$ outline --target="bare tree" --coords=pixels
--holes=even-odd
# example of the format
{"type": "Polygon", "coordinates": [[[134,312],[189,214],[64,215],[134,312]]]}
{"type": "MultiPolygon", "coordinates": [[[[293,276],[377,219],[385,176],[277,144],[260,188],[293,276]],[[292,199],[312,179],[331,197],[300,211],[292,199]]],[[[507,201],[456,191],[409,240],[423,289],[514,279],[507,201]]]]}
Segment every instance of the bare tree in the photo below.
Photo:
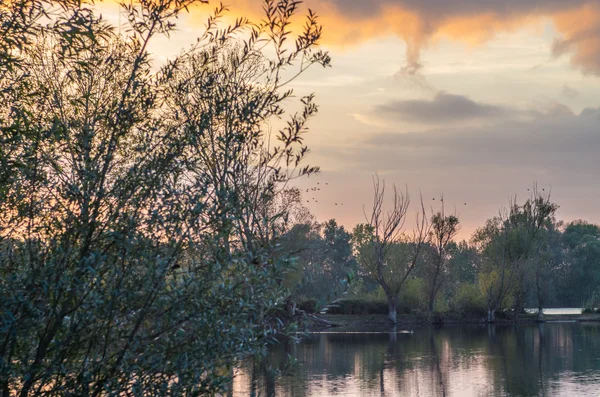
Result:
{"type": "Polygon", "coordinates": [[[400,291],[418,263],[430,229],[430,225],[426,216],[422,197],[420,203],[420,207],[416,217],[416,226],[412,233],[405,233],[404,228],[409,208],[410,198],[407,190],[401,192],[394,184],[393,191],[393,197],[391,209],[384,211],[384,205],[386,188],[385,181],[381,181],[376,175],[373,179],[374,194],[373,205],[370,215],[365,214],[369,227],[372,232],[370,236],[366,237],[359,248],[359,260],[361,264],[369,273],[375,277],[383,289],[387,297],[390,321],[396,323],[397,319],[396,310],[400,291]]]}

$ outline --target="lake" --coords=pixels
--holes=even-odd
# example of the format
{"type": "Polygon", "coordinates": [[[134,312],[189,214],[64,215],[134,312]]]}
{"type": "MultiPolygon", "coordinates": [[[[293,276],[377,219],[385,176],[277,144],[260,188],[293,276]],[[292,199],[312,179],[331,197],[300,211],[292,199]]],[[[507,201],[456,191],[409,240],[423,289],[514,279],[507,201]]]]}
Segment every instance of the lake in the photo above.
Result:
{"type": "Polygon", "coordinates": [[[521,325],[470,325],[397,329],[342,329],[324,333],[312,334],[297,344],[289,343],[274,348],[266,360],[259,364],[250,364],[238,370],[234,381],[233,396],[337,396],[573,396],[600,396],[600,323],[547,323],[521,325]],[[286,375],[278,375],[271,369],[284,367],[289,355],[298,361],[286,375]]]}

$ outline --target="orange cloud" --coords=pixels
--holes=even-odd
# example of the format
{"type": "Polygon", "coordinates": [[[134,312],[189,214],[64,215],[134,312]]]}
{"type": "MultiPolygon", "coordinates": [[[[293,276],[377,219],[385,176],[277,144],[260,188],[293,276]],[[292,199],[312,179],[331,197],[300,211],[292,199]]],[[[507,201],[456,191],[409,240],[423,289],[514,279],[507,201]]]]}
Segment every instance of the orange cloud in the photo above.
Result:
{"type": "MultiPolygon", "coordinates": [[[[509,32],[548,18],[553,21],[561,37],[556,40],[552,49],[554,56],[570,54],[572,64],[586,73],[600,74],[600,5],[597,0],[540,0],[534,1],[512,0],[491,1],[467,0],[305,0],[307,6],[317,11],[325,28],[323,42],[331,46],[352,46],[373,38],[394,35],[400,37],[407,43],[407,59],[406,72],[415,73],[420,69],[420,52],[431,43],[442,38],[448,38],[472,45],[480,45],[501,32],[509,32]]],[[[262,16],[262,0],[229,0],[233,15],[244,15],[256,18],[262,16]]],[[[195,11],[191,17],[197,21],[205,21],[195,11]]],[[[202,6],[200,14],[204,15],[209,8],[202,6]]]]}
{"type": "Polygon", "coordinates": [[[585,72],[600,75],[600,4],[596,3],[590,3],[576,9],[562,12],[555,15],[554,21],[558,30],[565,37],[555,40],[553,47],[553,51],[554,55],[559,56],[567,53],[571,54],[571,61],[574,66],[579,68],[585,72]]]}

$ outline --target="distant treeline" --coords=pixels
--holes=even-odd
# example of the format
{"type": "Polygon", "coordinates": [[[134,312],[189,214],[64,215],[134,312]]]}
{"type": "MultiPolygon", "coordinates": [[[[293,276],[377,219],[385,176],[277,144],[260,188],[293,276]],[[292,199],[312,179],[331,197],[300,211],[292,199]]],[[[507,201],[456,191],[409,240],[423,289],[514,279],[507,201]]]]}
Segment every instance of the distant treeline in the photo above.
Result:
{"type": "Polygon", "coordinates": [[[389,224],[378,234],[375,222],[356,225],[352,230],[347,230],[333,219],[323,223],[315,221],[305,208],[303,217],[283,236],[289,251],[294,253],[293,269],[287,279],[291,289],[291,298],[304,309],[320,310],[333,300],[339,300],[332,310],[341,313],[381,313],[389,308],[389,301],[395,299],[396,311],[403,313],[453,312],[466,315],[493,316],[492,310],[519,314],[526,307],[586,307],[592,311],[600,305],[600,227],[581,220],[566,223],[556,219],[554,214],[558,206],[550,201],[550,195],[533,187],[531,197],[523,203],[512,202],[478,229],[468,241],[454,241],[459,225],[457,216],[444,214],[442,209],[432,211],[422,232],[392,230],[389,224]],[[381,250],[386,233],[394,235],[381,250]],[[376,260],[382,261],[381,270],[377,269],[376,260]]]}

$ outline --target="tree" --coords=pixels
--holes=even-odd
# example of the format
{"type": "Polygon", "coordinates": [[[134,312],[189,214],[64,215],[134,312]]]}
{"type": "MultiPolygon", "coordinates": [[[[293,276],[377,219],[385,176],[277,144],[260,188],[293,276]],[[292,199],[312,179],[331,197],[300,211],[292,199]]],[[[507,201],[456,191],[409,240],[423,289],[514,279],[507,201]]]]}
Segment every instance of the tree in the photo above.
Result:
{"type": "Polygon", "coordinates": [[[478,274],[481,270],[481,258],[475,247],[471,245],[466,241],[462,241],[458,243],[451,242],[448,246],[447,250],[449,254],[448,266],[450,275],[450,282],[448,288],[452,291],[459,285],[463,283],[473,284],[477,282],[477,278],[478,274]]]}
{"type": "Polygon", "coordinates": [[[516,199],[511,199],[508,210],[500,211],[498,216],[487,221],[486,225],[476,231],[473,241],[483,256],[484,260],[484,267],[479,279],[481,289],[486,298],[488,309],[488,321],[494,321],[496,311],[506,300],[510,296],[513,301],[513,308],[517,317],[524,304],[526,294],[531,286],[530,277],[532,269],[530,260],[540,245],[540,238],[541,230],[548,227],[558,206],[550,202],[550,195],[541,194],[534,184],[533,194],[523,205],[517,204],[516,199]]]}
{"type": "Polygon", "coordinates": [[[523,260],[519,262],[522,266],[519,270],[514,295],[513,307],[515,318],[524,308],[527,294],[533,288],[536,294],[538,305],[538,319],[543,320],[543,305],[547,298],[548,286],[545,282],[550,280],[553,261],[549,247],[553,233],[555,222],[555,214],[559,206],[551,202],[551,192],[545,193],[545,189],[540,191],[535,183],[530,191],[530,197],[522,206],[519,222],[521,240],[513,256],[521,255],[523,260]]]}
{"type": "Polygon", "coordinates": [[[357,264],[352,251],[351,234],[347,231],[333,219],[321,224],[303,224],[295,225],[289,234],[282,238],[286,245],[284,250],[293,249],[294,263],[294,269],[287,280],[287,284],[294,299],[302,299],[315,300],[318,307],[323,307],[337,295],[346,291],[348,287],[348,281],[352,279],[356,271],[357,264]]]}
{"type": "Polygon", "coordinates": [[[316,48],[322,31],[315,14],[309,12],[304,30],[288,45],[291,18],[298,13],[299,1],[265,1],[265,19],[254,24],[241,18],[234,26],[222,28],[216,21],[227,10],[219,7],[197,45],[155,70],[147,47],[155,35],[172,32],[177,16],[198,0],[160,0],[121,3],[129,23],[129,37],[120,36],[84,2],[20,1],[0,4],[0,51],[11,56],[0,61],[0,128],[2,143],[0,163],[10,166],[0,181],[0,395],[196,395],[221,391],[228,383],[230,367],[250,355],[260,353],[284,328],[278,318],[285,296],[281,281],[290,263],[277,252],[277,243],[288,213],[284,207],[272,208],[289,180],[318,170],[304,164],[306,123],[318,111],[311,95],[298,101],[299,112],[289,115],[281,106],[293,98],[284,75],[302,73],[309,65],[329,65],[329,56],[316,48]],[[272,132],[271,121],[288,117],[284,127],[272,132]],[[52,18],[42,18],[53,3],[62,6],[52,18]],[[271,134],[278,145],[269,144],[271,134]]]}
{"type": "Polygon", "coordinates": [[[563,252],[564,261],[559,269],[557,277],[559,300],[570,306],[579,307],[596,292],[600,283],[600,227],[580,220],[567,224],[561,236],[561,244],[563,252]]]}
{"type": "Polygon", "coordinates": [[[550,298],[556,282],[558,272],[563,263],[563,253],[560,241],[561,237],[560,228],[560,223],[550,219],[545,229],[541,231],[539,240],[537,246],[531,259],[533,263],[534,273],[534,288],[538,311],[537,316],[539,321],[543,320],[543,310],[550,298]]]}
{"type": "Polygon", "coordinates": [[[432,260],[426,262],[425,270],[429,301],[428,308],[431,313],[435,310],[435,303],[438,292],[442,286],[448,274],[449,246],[452,241],[459,231],[459,218],[455,215],[446,215],[442,197],[442,205],[441,210],[433,214],[431,218],[431,230],[428,237],[428,242],[434,252],[432,260]]]}
{"type": "Polygon", "coordinates": [[[370,276],[375,278],[385,292],[388,303],[388,316],[391,322],[396,323],[398,296],[403,286],[411,274],[416,268],[430,230],[430,226],[426,216],[422,198],[419,212],[416,218],[416,229],[409,235],[404,232],[404,226],[410,203],[408,192],[401,192],[394,185],[392,205],[391,209],[384,213],[385,183],[380,181],[376,175],[373,179],[374,193],[374,198],[372,210],[369,217],[365,214],[368,221],[368,226],[362,226],[355,230],[355,235],[359,234],[355,240],[357,246],[358,262],[370,276]]]}

